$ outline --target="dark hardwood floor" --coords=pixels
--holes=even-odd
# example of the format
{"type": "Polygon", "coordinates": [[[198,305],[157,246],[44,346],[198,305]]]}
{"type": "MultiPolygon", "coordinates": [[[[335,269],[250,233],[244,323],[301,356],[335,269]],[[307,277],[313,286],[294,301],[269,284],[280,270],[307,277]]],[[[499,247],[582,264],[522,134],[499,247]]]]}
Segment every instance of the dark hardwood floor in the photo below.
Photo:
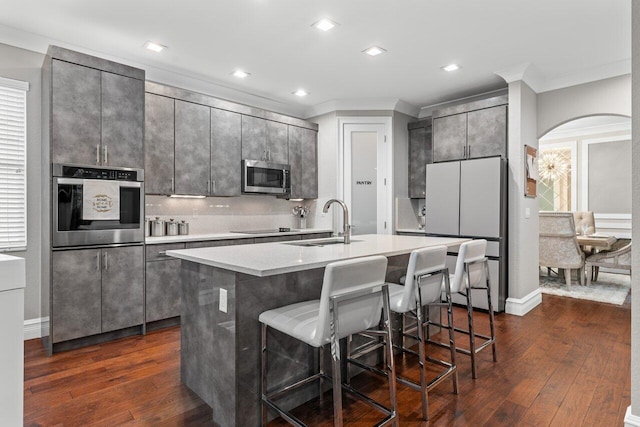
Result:
{"type": "MultiPolygon", "coordinates": [[[[622,307],[545,295],[542,304],[524,317],[497,315],[498,363],[492,363],[489,349],[480,353],[479,379],[471,380],[469,357],[458,355],[460,394],[453,396],[449,380],[430,392],[430,423],[420,421],[420,398],[416,392],[399,385],[400,425],[407,426],[548,426],[607,426],[622,425],[625,411],[630,402],[630,299],[622,307]]],[[[39,340],[25,342],[25,426],[106,426],[127,425],[172,426],[210,426],[211,411],[197,396],[180,383],[180,329],[175,327],[139,336],[46,357],[39,340]]],[[[296,410],[296,414],[311,425],[332,425],[331,399],[328,393],[323,404],[311,402],[296,410]]],[[[346,398],[345,403],[345,419],[348,425],[373,425],[380,415],[363,404],[346,398]]],[[[353,382],[374,396],[386,396],[385,382],[363,373],[353,382]]],[[[417,377],[414,360],[398,358],[398,370],[409,376],[417,377]]],[[[486,314],[478,314],[477,321],[480,328],[487,330],[486,314]]],[[[465,323],[464,311],[456,309],[456,322],[465,323]]],[[[279,419],[270,425],[285,425],[279,419]]]]}

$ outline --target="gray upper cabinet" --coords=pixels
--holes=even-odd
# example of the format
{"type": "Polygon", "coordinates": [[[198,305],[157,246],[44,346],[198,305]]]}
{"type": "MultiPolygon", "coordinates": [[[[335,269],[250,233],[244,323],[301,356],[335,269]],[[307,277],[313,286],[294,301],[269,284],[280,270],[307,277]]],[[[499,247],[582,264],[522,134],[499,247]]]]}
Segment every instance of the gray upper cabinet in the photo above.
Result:
{"type": "MultiPolygon", "coordinates": [[[[141,78],[134,78],[52,58],[51,69],[51,161],[55,163],[69,163],[87,165],[109,165],[123,167],[144,168],[144,73],[140,69],[141,78]]],[[[82,62],[84,55],[77,53],[74,58],[82,62]]]]}
{"type": "Polygon", "coordinates": [[[53,252],[52,257],[51,318],[51,330],[52,342],[56,343],[101,333],[101,268],[100,249],[66,251],[53,252]]]}
{"type": "Polygon", "coordinates": [[[144,246],[139,246],[108,248],[102,249],[103,262],[102,269],[102,333],[143,324],[144,290],[144,246]]]}
{"type": "Polygon", "coordinates": [[[465,158],[466,152],[467,126],[467,115],[465,113],[433,119],[433,161],[437,162],[453,160],[460,160],[465,158]]]}
{"type": "Polygon", "coordinates": [[[243,115],[242,118],[242,136],[241,147],[242,159],[261,160],[266,160],[266,147],[267,129],[266,120],[255,117],[243,115]]]}
{"type": "Polygon", "coordinates": [[[204,195],[209,194],[210,180],[210,156],[211,120],[209,107],[198,104],[176,100],[175,107],[175,194],[204,195]]]}
{"type": "Polygon", "coordinates": [[[211,111],[211,190],[210,194],[216,196],[239,196],[241,193],[241,148],[242,118],[240,114],[228,111],[213,108],[211,111]]]}
{"type": "Polygon", "coordinates": [[[426,193],[426,164],[432,163],[433,159],[431,121],[429,120],[409,124],[409,160],[408,193],[410,198],[424,198],[426,193]]]}
{"type": "Polygon", "coordinates": [[[267,160],[274,163],[285,164],[289,164],[288,132],[288,127],[286,124],[272,121],[267,121],[266,123],[267,135],[266,144],[267,156],[267,160]]]}
{"type": "Polygon", "coordinates": [[[102,164],[120,167],[144,168],[144,161],[143,137],[144,133],[144,82],[141,80],[102,71],[101,97],[102,101],[102,164]]]}
{"type": "Polygon", "coordinates": [[[433,161],[437,162],[499,156],[507,158],[507,120],[508,100],[506,96],[497,96],[464,104],[449,107],[433,112],[433,161]]]}
{"type": "Polygon", "coordinates": [[[283,164],[289,164],[288,132],[286,124],[267,120],[255,117],[242,115],[242,159],[261,160],[283,164]]]}
{"type": "Polygon", "coordinates": [[[499,155],[506,158],[507,138],[507,105],[498,106],[469,112],[467,116],[467,126],[468,158],[479,158],[499,155]]]}
{"type": "Polygon", "coordinates": [[[299,198],[310,199],[317,198],[318,194],[317,153],[317,132],[313,130],[294,126],[289,126],[289,161],[291,168],[291,198],[299,198]]]}
{"type": "Polygon", "coordinates": [[[100,164],[101,128],[101,72],[98,70],[53,59],[52,64],[52,71],[51,90],[52,94],[51,127],[51,158],[53,163],[69,163],[89,165],[100,164]]]}
{"type": "Polygon", "coordinates": [[[149,194],[171,194],[173,190],[174,168],[174,99],[147,93],[145,93],[145,100],[145,192],[149,194]]]}

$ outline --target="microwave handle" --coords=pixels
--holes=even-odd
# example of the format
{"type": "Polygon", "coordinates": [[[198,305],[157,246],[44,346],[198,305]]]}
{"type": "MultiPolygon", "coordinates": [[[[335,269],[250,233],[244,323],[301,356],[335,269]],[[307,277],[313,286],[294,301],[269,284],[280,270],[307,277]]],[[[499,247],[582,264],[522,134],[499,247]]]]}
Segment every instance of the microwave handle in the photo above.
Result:
{"type": "Polygon", "coordinates": [[[287,189],[290,188],[290,182],[289,184],[290,176],[290,171],[286,170],[288,169],[283,169],[283,182],[282,187],[283,193],[287,193],[287,189]]]}

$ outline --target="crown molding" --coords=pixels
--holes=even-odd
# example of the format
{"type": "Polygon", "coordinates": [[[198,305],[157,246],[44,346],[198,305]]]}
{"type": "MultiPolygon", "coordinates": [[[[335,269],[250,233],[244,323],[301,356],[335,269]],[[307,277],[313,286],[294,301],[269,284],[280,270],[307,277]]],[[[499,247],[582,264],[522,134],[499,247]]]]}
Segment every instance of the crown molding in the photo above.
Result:
{"type": "Polygon", "coordinates": [[[387,99],[370,99],[350,100],[346,99],[342,100],[333,100],[318,104],[308,108],[303,116],[306,119],[337,111],[376,111],[380,110],[389,111],[396,111],[417,118],[420,110],[419,108],[402,100],[395,98],[387,99]]]}

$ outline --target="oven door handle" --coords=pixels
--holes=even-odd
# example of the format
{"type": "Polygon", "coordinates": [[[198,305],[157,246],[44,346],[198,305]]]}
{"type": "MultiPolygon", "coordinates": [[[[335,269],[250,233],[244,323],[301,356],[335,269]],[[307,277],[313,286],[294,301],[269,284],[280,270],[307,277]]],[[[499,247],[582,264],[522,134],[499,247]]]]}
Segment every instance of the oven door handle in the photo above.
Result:
{"type": "MultiPolygon", "coordinates": [[[[85,180],[77,178],[57,178],[56,180],[57,184],[68,185],[82,185],[85,180]]],[[[140,188],[142,184],[141,182],[127,181],[117,181],[120,187],[125,187],[140,188]]]]}

